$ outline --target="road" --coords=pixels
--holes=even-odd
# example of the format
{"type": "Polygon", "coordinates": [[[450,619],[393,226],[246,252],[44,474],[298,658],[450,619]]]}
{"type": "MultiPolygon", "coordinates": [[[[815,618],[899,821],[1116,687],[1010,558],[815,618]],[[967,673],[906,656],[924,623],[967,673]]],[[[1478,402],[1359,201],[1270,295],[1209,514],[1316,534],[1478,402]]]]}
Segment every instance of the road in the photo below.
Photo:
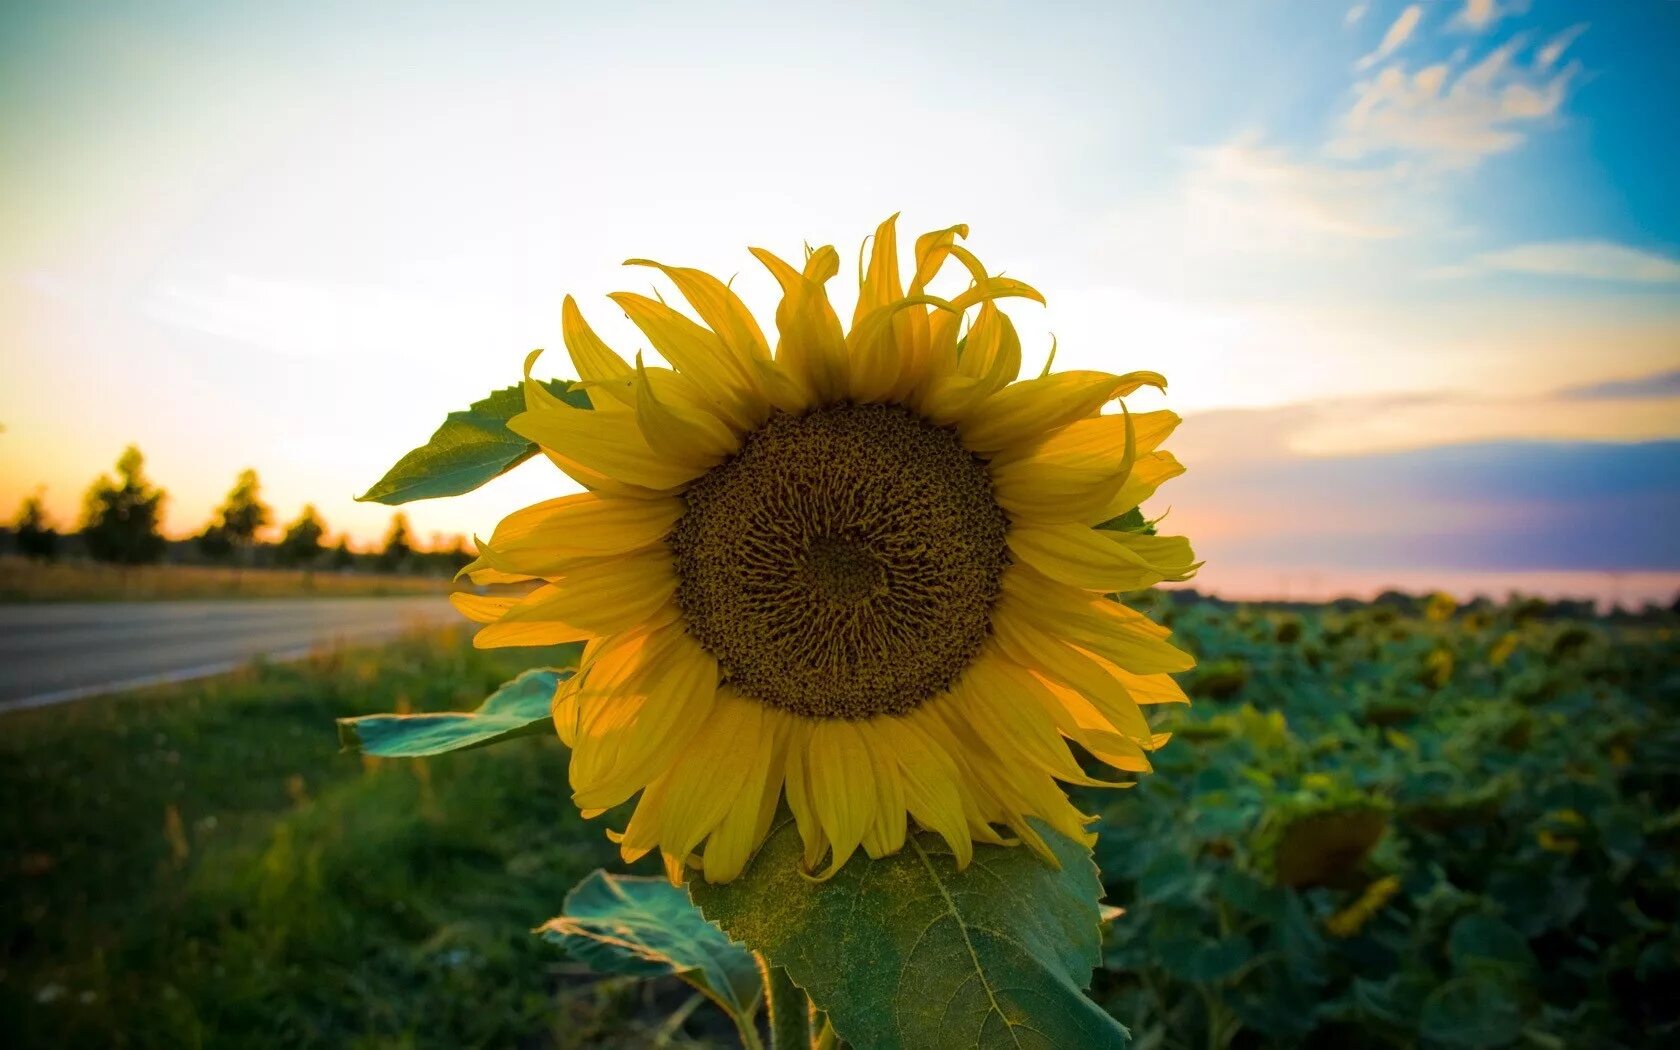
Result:
{"type": "Polygon", "coordinates": [[[202,677],[232,670],[258,656],[283,659],[300,657],[316,647],[338,641],[366,642],[388,637],[416,624],[459,622],[459,618],[441,595],[380,598],[285,599],[0,605],[0,711],[42,706],[150,684],[202,677]]]}

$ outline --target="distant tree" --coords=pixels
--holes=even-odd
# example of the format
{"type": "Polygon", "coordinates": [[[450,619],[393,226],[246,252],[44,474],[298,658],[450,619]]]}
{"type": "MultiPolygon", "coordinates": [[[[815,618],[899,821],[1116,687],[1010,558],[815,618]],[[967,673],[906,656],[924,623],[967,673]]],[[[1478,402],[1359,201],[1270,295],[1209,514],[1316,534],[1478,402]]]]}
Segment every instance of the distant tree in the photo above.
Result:
{"type": "Polygon", "coordinates": [[[166,492],[152,486],[143,473],[144,458],[137,447],[130,445],[116,463],[117,479],[102,475],[90,488],[84,500],[82,536],[90,555],[99,560],[124,564],[142,564],[158,561],[166,547],[166,541],[158,529],[166,492]]]}
{"type": "Polygon", "coordinates": [[[442,550],[442,556],[451,571],[457,571],[474,560],[474,555],[467,545],[465,536],[457,533],[453,538],[453,544],[449,547],[442,550]]]}
{"type": "Polygon", "coordinates": [[[326,530],[316,508],[311,504],[305,506],[296,520],[287,527],[276,551],[278,559],[284,565],[307,565],[318,559],[322,549],[322,541],[326,530]]]}
{"type": "Polygon", "coordinates": [[[333,549],[329,561],[330,566],[335,570],[342,571],[353,567],[356,562],[356,554],[351,550],[348,535],[341,537],[340,541],[333,549]]]}
{"type": "Polygon", "coordinates": [[[270,510],[260,499],[260,481],[255,470],[248,468],[240,473],[212,522],[197,539],[201,551],[214,558],[225,558],[236,552],[248,550],[254,543],[256,533],[270,521],[270,510]]]}
{"type": "Polygon", "coordinates": [[[413,545],[410,527],[405,515],[399,512],[393,518],[391,526],[386,536],[383,548],[379,556],[379,565],[387,571],[395,571],[404,565],[413,554],[413,545]]]}
{"type": "Polygon", "coordinates": [[[26,498],[21,506],[14,528],[16,548],[23,556],[50,560],[56,555],[59,533],[53,528],[46,515],[40,492],[26,498]]]}

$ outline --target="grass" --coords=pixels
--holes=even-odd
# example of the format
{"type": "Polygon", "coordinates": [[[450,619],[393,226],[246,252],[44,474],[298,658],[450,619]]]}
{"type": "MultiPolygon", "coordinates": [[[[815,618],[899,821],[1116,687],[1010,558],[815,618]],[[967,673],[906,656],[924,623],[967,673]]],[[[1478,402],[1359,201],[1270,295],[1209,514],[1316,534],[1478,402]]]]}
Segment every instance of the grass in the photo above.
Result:
{"type": "MultiPolygon", "coordinates": [[[[9,804],[0,816],[6,848],[0,868],[0,1026],[13,1046],[634,1046],[660,1043],[659,1020],[689,997],[674,979],[646,985],[591,977],[528,932],[560,909],[565,892],[592,868],[617,863],[599,822],[586,826],[569,803],[563,748],[542,737],[418,763],[363,759],[337,752],[334,717],[387,710],[465,708],[545,652],[485,653],[454,630],[416,635],[386,648],[332,652],[297,665],[261,665],[225,679],[7,716],[0,723],[0,786],[9,804]]],[[[729,1031],[708,1009],[695,1010],[686,1028],[706,1039],[729,1031]]]]}
{"type": "Polygon", "coordinates": [[[276,569],[242,569],[171,564],[128,567],[85,561],[46,562],[14,556],[0,556],[0,602],[120,601],[222,598],[336,597],[446,593],[452,586],[446,578],[399,576],[276,569]]]}

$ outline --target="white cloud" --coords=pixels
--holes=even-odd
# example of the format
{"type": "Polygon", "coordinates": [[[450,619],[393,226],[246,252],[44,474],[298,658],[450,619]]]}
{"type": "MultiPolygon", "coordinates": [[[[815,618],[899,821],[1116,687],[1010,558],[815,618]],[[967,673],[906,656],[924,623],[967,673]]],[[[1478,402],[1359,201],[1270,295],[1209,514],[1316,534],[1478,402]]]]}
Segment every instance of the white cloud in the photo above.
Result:
{"type": "Polygon", "coordinates": [[[1376,49],[1360,59],[1356,65],[1357,70],[1367,69],[1391,55],[1407,42],[1415,31],[1422,18],[1422,8],[1416,4],[1412,4],[1403,10],[1385,33],[1376,49]]]}
{"type": "Polygon", "coordinates": [[[1344,17],[1344,25],[1349,26],[1357,24],[1367,12],[1367,4],[1362,2],[1355,4],[1349,8],[1344,17]]]}
{"type": "Polygon", "coordinates": [[[1398,176],[1392,169],[1357,169],[1295,160],[1282,150],[1265,146],[1253,135],[1197,152],[1186,184],[1186,202],[1192,226],[1229,250],[1310,252],[1329,241],[1390,238],[1405,232],[1394,216],[1385,213],[1386,192],[1398,176]]]}
{"type": "Polygon", "coordinates": [[[1376,77],[1355,86],[1355,102],[1343,119],[1341,133],[1329,146],[1330,155],[1354,159],[1392,151],[1410,151],[1443,167],[1469,167],[1487,156],[1512,149],[1524,141],[1529,125],[1551,118],[1558,110],[1579,67],[1573,64],[1555,72],[1539,60],[1526,68],[1514,59],[1526,41],[1516,36],[1455,76],[1450,63],[1438,63],[1409,74],[1401,63],[1386,67],[1376,77]]]}
{"type": "Polygon", "coordinates": [[[1463,7],[1451,21],[1448,27],[1476,32],[1485,30],[1495,23],[1502,15],[1509,13],[1508,9],[1502,10],[1497,0],[1465,0],[1463,7]]]}
{"type": "Polygon", "coordinates": [[[1589,26],[1585,23],[1579,23],[1559,33],[1537,51],[1535,65],[1541,71],[1548,70],[1554,66],[1566,50],[1589,26]]]}
{"type": "Polygon", "coordinates": [[[1663,254],[1604,241],[1574,240],[1525,244],[1478,254],[1465,263],[1432,271],[1436,277],[1461,277],[1500,272],[1630,283],[1667,284],[1680,283],[1680,260],[1663,254]]]}

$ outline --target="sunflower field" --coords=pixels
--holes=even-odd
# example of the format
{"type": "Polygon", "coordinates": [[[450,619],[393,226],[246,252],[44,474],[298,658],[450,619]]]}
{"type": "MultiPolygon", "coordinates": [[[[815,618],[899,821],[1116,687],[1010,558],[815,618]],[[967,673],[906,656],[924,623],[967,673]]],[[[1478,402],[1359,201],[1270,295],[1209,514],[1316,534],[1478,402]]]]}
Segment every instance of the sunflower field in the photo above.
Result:
{"type": "Polygon", "coordinates": [[[1572,617],[1535,600],[1457,610],[1444,596],[1301,612],[1209,603],[1179,604],[1162,594],[1152,611],[1174,627],[1203,662],[1188,684],[1196,704],[1173,720],[1174,741],[1154,756],[1157,772],[1124,797],[1091,796],[1103,814],[1096,852],[1110,902],[1127,910],[1109,929],[1097,997],[1130,1025],[1138,1046],[1289,1045],[1491,1047],[1661,1046],[1680,1035],[1680,1003],[1660,992],[1680,978],[1680,716],[1680,655],[1673,616],[1618,623],[1572,617]]]}

